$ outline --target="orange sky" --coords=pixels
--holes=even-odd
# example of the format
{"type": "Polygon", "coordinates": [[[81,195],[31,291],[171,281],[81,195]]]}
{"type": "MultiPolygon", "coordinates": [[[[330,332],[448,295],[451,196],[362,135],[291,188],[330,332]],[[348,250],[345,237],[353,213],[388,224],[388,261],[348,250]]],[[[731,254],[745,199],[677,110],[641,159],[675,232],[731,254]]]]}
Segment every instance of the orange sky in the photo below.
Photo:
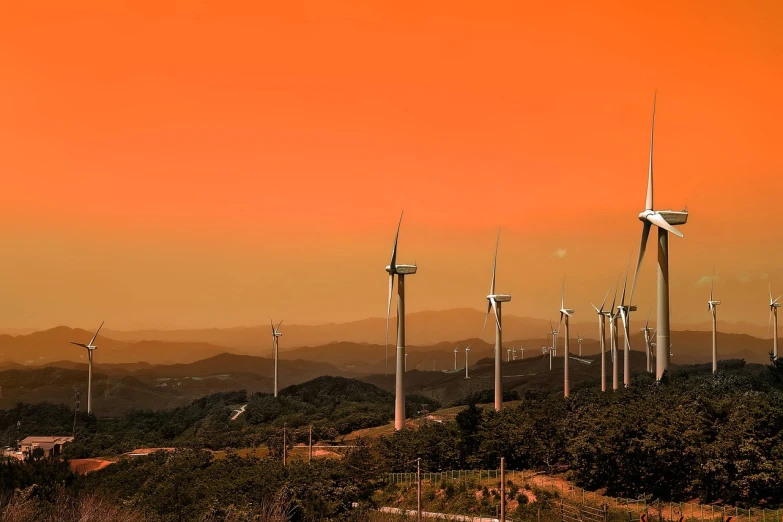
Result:
{"type": "MultiPolygon", "coordinates": [[[[656,207],[690,208],[684,240],[672,238],[672,321],[703,321],[707,290],[697,282],[717,265],[722,319],[766,322],[766,277],[783,293],[777,213],[782,176],[783,3],[772,0],[753,2],[560,3],[392,2],[246,2],[132,2],[19,2],[5,6],[0,22],[0,241],[0,327],[91,326],[103,319],[116,328],[144,326],[220,326],[264,323],[271,316],[293,322],[324,322],[379,316],[385,312],[386,266],[399,209],[406,208],[399,259],[422,265],[409,287],[408,310],[485,306],[496,226],[503,225],[498,289],[515,294],[507,313],[546,317],[558,310],[560,278],[567,272],[569,304],[583,314],[614,280],[637,245],[645,186],[650,110],[654,88],[659,92],[656,143],[656,207]]],[[[652,241],[637,296],[640,308],[653,304],[655,245],[652,241]]]]}

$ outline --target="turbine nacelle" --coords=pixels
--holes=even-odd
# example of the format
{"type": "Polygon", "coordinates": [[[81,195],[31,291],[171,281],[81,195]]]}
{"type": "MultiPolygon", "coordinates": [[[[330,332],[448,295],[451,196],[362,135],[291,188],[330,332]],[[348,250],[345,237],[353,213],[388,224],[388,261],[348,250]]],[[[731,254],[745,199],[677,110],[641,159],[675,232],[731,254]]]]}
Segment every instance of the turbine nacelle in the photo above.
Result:
{"type": "Polygon", "coordinates": [[[397,264],[394,266],[388,266],[384,269],[391,275],[408,275],[415,274],[417,270],[417,265],[413,264],[397,264]]]}
{"type": "Polygon", "coordinates": [[[493,300],[496,302],[507,302],[511,301],[512,296],[509,294],[495,294],[493,295],[489,295],[488,294],[487,299],[491,301],[493,300]]]}

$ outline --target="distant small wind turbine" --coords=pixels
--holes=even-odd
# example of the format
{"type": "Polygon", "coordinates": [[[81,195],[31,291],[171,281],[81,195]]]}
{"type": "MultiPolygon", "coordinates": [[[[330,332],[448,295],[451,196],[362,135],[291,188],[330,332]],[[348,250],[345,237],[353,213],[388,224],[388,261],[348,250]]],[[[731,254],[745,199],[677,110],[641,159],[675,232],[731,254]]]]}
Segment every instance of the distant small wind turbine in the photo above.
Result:
{"type": "Polygon", "coordinates": [[[459,349],[460,345],[458,344],[456,348],[454,350],[454,369],[456,372],[457,368],[457,353],[459,349]]]}
{"type": "Polygon", "coordinates": [[[494,402],[494,407],[496,411],[502,410],[502,331],[501,327],[502,321],[502,316],[501,303],[510,301],[512,296],[508,294],[495,294],[495,284],[498,252],[500,233],[499,229],[496,243],[496,247],[490,291],[486,298],[488,301],[488,306],[482,333],[483,337],[490,311],[494,309],[496,327],[495,344],[494,402]]]}
{"type": "Polygon", "coordinates": [[[470,345],[468,345],[465,349],[465,379],[469,379],[468,366],[468,356],[470,349],[470,345]]]}
{"type": "Polygon", "coordinates": [[[582,354],[582,343],[584,339],[581,336],[577,330],[577,337],[579,351],[579,355],[581,358],[582,354]]]}
{"type": "Polygon", "coordinates": [[[611,286],[605,295],[604,299],[601,304],[600,309],[591,303],[591,305],[598,315],[600,352],[601,366],[601,391],[606,392],[606,363],[605,359],[606,343],[606,328],[605,321],[607,313],[604,309],[608,295],[611,290],[611,286]]]}
{"type": "Polygon", "coordinates": [[[565,326],[564,360],[564,397],[568,398],[570,395],[569,370],[569,364],[570,330],[569,318],[574,314],[574,309],[566,308],[564,302],[564,287],[565,277],[563,281],[561,296],[561,301],[560,318],[558,324],[558,329],[561,322],[564,322],[565,326]]]}
{"type": "Polygon", "coordinates": [[[395,395],[395,430],[402,430],[405,426],[406,413],[405,408],[405,391],[404,384],[405,362],[405,294],[404,275],[414,275],[417,271],[416,264],[397,264],[396,261],[398,240],[403,214],[401,214],[393,245],[390,264],[385,269],[389,274],[389,287],[386,323],[386,358],[388,367],[388,330],[394,281],[394,276],[397,275],[398,281],[397,320],[397,349],[395,395]]]}
{"type": "Polygon", "coordinates": [[[770,313],[768,321],[768,328],[767,335],[769,335],[769,322],[772,321],[773,325],[773,359],[778,359],[778,319],[777,308],[781,307],[781,303],[778,302],[783,296],[780,296],[773,300],[772,298],[771,285],[769,285],[769,293],[770,301],[769,305],[770,309],[770,313]]]}
{"type": "Polygon", "coordinates": [[[644,335],[646,356],[646,371],[651,374],[653,370],[652,359],[652,355],[653,334],[654,330],[649,327],[649,321],[651,310],[650,308],[645,326],[641,331],[642,331],[644,335]]]}
{"type": "Polygon", "coordinates": [[[86,349],[88,356],[88,381],[87,404],[87,414],[92,413],[91,404],[91,400],[92,396],[91,391],[92,369],[93,365],[93,351],[97,349],[97,346],[93,344],[104,323],[103,321],[88,344],[73,342],[70,343],[86,349]]]}
{"type": "Polygon", "coordinates": [[[630,341],[629,325],[630,319],[630,312],[638,310],[636,306],[629,303],[626,305],[625,301],[628,271],[630,264],[630,257],[626,272],[626,276],[621,297],[621,303],[617,308],[623,323],[625,346],[624,350],[623,377],[624,387],[630,387],[630,350],[631,352],[630,341]]]}
{"type": "Polygon", "coordinates": [[[717,364],[718,360],[717,347],[717,306],[721,304],[721,301],[713,299],[714,281],[714,267],[712,278],[707,312],[712,314],[712,367],[713,374],[717,372],[717,364]]]}
{"type": "Polygon", "coordinates": [[[273,389],[274,397],[278,397],[278,371],[279,349],[279,339],[282,335],[280,328],[283,321],[281,320],[276,328],[270,319],[270,324],[271,326],[273,339],[274,361],[274,387],[273,389]]]}
{"type": "Polygon", "coordinates": [[[552,344],[552,349],[555,357],[557,354],[557,341],[559,334],[559,326],[557,330],[553,328],[551,318],[550,320],[550,325],[552,344]]]}

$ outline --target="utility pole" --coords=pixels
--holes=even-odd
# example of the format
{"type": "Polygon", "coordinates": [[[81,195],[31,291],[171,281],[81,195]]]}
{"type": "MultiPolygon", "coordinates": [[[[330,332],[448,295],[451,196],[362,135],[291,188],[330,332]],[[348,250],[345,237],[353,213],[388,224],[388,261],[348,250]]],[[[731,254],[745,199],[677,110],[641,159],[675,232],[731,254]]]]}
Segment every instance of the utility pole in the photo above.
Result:
{"type": "Polygon", "coordinates": [[[500,521],[505,522],[506,494],[505,466],[505,457],[501,457],[500,465],[501,471],[501,485],[500,490],[501,494],[500,515],[500,521]]]}
{"type": "Polygon", "coordinates": [[[286,430],[286,425],[284,422],[283,433],[283,466],[285,467],[287,463],[287,451],[286,430]]]}
{"type": "Polygon", "coordinates": [[[417,522],[421,522],[422,509],[421,508],[422,491],[421,474],[421,460],[419,457],[417,460],[417,522]]]}
{"type": "Polygon", "coordinates": [[[312,425],[310,425],[309,430],[309,441],[308,460],[308,464],[310,464],[312,459],[312,425]]]}

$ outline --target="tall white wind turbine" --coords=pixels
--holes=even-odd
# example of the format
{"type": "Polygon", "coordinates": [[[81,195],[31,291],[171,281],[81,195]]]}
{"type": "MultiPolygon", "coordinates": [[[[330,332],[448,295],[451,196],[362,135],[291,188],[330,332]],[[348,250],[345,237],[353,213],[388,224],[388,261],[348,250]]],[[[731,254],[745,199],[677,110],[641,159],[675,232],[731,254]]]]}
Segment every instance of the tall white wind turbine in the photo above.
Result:
{"type": "Polygon", "coordinates": [[[468,356],[470,349],[470,345],[468,345],[465,349],[465,379],[469,379],[468,366],[468,356]]]}
{"type": "Polygon", "coordinates": [[[279,338],[283,334],[279,331],[283,321],[281,320],[276,328],[270,319],[270,323],[272,332],[272,336],[274,355],[274,380],[273,389],[274,397],[278,397],[278,375],[279,353],[279,338]]]}
{"type": "Polygon", "coordinates": [[[582,343],[584,339],[581,336],[577,330],[577,337],[579,353],[580,358],[582,355],[582,343]]]}
{"type": "Polygon", "coordinates": [[[610,349],[612,365],[612,389],[616,391],[619,387],[618,368],[618,328],[617,321],[619,314],[615,311],[615,307],[617,294],[617,290],[619,286],[619,278],[617,286],[616,284],[611,308],[606,312],[610,322],[610,349]]]}
{"type": "MultiPolygon", "coordinates": [[[[630,333],[629,328],[630,316],[630,312],[638,310],[636,306],[630,304],[630,298],[629,300],[629,304],[625,305],[625,297],[627,285],[628,267],[626,271],[626,276],[621,297],[621,303],[618,307],[618,313],[622,319],[624,331],[624,337],[625,343],[623,363],[623,383],[626,388],[630,386],[630,353],[631,349],[630,344],[630,333]]],[[[630,257],[629,259],[629,267],[630,265],[630,257]]]]}
{"type": "Polygon", "coordinates": [[[561,294],[561,302],[560,317],[558,325],[558,329],[561,322],[565,323],[564,363],[564,397],[568,398],[570,395],[569,370],[569,364],[570,330],[569,318],[574,314],[574,310],[565,307],[564,300],[564,285],[565,279],[564,277],[561,294]]]}
{"type": "Polygon", "coordinates": [[[454,369],[456,372],[457,368],[457,354],[460,346],[458,345],[454,350],[454,369]]]}
{"type": "Polygon", "coordinates": [[[714,300],[713,296],[714,286],[714,268],[713,271],[710,293],[708,304],[708,313],[711,312],[712,318],[712,369],[713,373],[717,373],[717,364],[718,360],[717,347],[717,307],[722,302],[718,300],[714,300]]]}
{"type": "Polygon", "coordinates": [[[768,321],[768,331],[769,329],[769,323],[771,319],[773,323],[773,358],[775,361],[778,357],[778,317],[777,310],[782,304],[778,302],[783,296],[780,296],[773,300],[771,290],[771,285],[769,285],[769,293],[770,301],[769,305],[770,309],[770,315],[768,321]]]}
{"type": "Polygon", "coordinates": [[[668,236],[670,232],[680,237],[684,235],[672,226],[686,224],[688,217],[688,211],[654,210],[653,187],[653,153],[655,108],[657,96],[657,92],[654,101],[650,139],[647,192],[644,211],[639,214],[639,219],[643,222],[643,226],[637,263],[629,300],[632,301],[639,271],[644,255],[651,226],[655,225],[658,229],[658,277],[657,300],[657,344],[656,379],[660,380],[669,367],[670,322],[669,307],[669,259],[668,236]]]}
{"type": "Polygon", "coordinates": [[[606,392],[606,363],[605,359],[606,343],[606,326],[605,321],[607,313],[604,309],[608,295],[611,290],[611,286],[605,295],[604,299],[601,304],[600,309],[591,303],[598,316],[599,334],[601,369],[601,391],[606,392]]]}
{"type": "Polygon", "coordinates": [[[401,214],[394,241],[390,264],[385,269],[389,274],[389,289],[387,307],[386,334],[386,343],[387,363],[388,365],[388,330],[394,282],[394,276],[397,275],[398,281],[397,320],[397,347],[396,370],[395,403],[395,430],[400,430],[404,428],[406,420],[404,379],[405,367],[405,293],[404,276],[416,274],[417,268],[416,264],[397,264],[396,261],[398,240],[403,214],[401,214]]]}
{"type": "Polygon", "coordinates": [[[103,321],[88,344],[73,342],[70,343],[86,349],[88,356],[88,380],[87,403],[87,412],[88,414],[92,412],[91,405],[91,396],[92,398],[91,389],[92,372],[93,360],[93,351],[98,348],[94,343],[100,330],[104,323],[103,321]]]}
{"type": "Polygon", "coordinates": [[[556,356],[557,354],[557,350],[559,331],[559,325],[557,330],[552,325],[551,318],[550,320],[550,327],[551,333],[550,331],[552,342],[552,347],[553,355],[556,356]]]}
{"type": "Polygon", "coordinates": [[[483,337],[490,311],[494,310],[495,321],[496,325],[495,344],[494,405],[496,412],[502,409],[502,315],[501,303],[510,301],[512,296],[509,294],[496,294],[495,289],[496,271],[500,233],[499,229],[496,243],[496,247],[490,291],[486,298],[488,301],[488,306],[482,333],[483,337]]]}

